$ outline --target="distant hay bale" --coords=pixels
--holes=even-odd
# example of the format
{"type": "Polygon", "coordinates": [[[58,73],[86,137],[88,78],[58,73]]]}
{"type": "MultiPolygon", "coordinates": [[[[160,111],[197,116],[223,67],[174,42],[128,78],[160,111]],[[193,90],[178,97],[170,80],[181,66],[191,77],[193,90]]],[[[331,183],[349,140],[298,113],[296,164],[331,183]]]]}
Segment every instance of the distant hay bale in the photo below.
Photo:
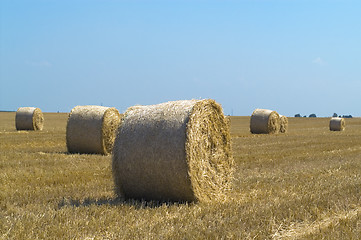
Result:
{"type": "Polygon", "coordinates": [[[279,115],[280,119],[280,133],[286,133],[288,129],[288,119],[287,117],[283,115],[279,115]]]}
{"type": "Polygon", "coordinates": [[[334,117],[330,119],[330,122],[329,127],[331,131],[343,131],[345,128],[345,122],[344,118],[334,117]]]}
{"type": "Polygon", "coordinates": [[[130,107],[124,114],[123,122],[114,143],[113,160],[113,174],[116,193],[120,196],[128,198],[164,201],[224,201],[227,197],[227,193],[231,187],[233,168],[234,163],[231,153],[229,122],[224,116],[221,106],[213,100],[186,100],[182,101],[173,101],[155,105],[130,107]]]}
{"type": "Polygon", "coordinates": [[[112,152],[115,136],[120,123],[120,115],[118,109],[100,106],[77,106],[72,109],[69,115],[66,131],[66,140],[68,151],[71,153],[89,153],[102,154],[106,155],[112,152]]]}
{"type": "Polygon", "coordinates": [[[279,114],[275,111],[270,110],[266,109],[256,109],[252,114],[250,121],[250,129],[251,133],[258,134],[263,134],[278,133],[280,130],[280,119],[279,114]]]}
{"type": "Polygon", "coordinates": [[[43,129],[44,119],[42,111],[38,108],[32,107],[21,107],[17,110],[15,120],[16,129],[19,130],[41,130],[43,129]]]}

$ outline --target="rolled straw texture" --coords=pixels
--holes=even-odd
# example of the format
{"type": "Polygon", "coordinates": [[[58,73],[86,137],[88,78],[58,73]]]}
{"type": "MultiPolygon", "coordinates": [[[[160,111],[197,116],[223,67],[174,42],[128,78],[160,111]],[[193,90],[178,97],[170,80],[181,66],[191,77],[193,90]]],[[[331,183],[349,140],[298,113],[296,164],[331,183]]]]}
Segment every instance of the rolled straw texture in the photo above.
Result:
{"type": "Polygon", "coordinates": [[[288,119],[287,117],[283,115],[279,115],[280,119],[280,133],[286,133],[288,129],[288,119]]]}
{"type": "Polygon", "coordinates": [[[263,134],[278,133],[280,130],[280,119],[279,114],[275,111],[270,110],[266,109],[256,109],[252,114],[250,121],[250,129],[251,133],[258,134],[263,134]]]}
{"type": "Polygon", "coordinates": [[[16,113],[15,121],[16,129],[19,130],[41,130],[43,129],[44,119],[42,111],[38,108],[32,107],[19,107],[16,113]]]}
{"type": "Polygon", "coordinates": [[[113,155],[113,174],[116,192],[120,196],[128,198],[164,201],[226,201],[227,193],[231,187],[233,168],[234,162],[231,154],[230,135],[228,122],[225,118],[221,106],[213,100],[185,100],[168,102],[156,105],[131,107],[125,112],[122,124],[115,141],[113,155]]]}
{"type": "Polygon", "coordinates": [[[335,118],[331,118],[330,121],[329,127],[331,131],[343,131],[345,128],[345,122],[344,118],[334,117],[335,118]]]}
{"type": "Polygon", "coordinates": [[[87,105],[89,106],[77,106],[73,108],[69,116],[66,131],[66,139],[68,151],[71,153],[87,153],[102,154],[106,155],[111,153],[112,151],[117,129],[118,129],[120,122],[120,115],[117,109],[108,107],[87,105]]]}

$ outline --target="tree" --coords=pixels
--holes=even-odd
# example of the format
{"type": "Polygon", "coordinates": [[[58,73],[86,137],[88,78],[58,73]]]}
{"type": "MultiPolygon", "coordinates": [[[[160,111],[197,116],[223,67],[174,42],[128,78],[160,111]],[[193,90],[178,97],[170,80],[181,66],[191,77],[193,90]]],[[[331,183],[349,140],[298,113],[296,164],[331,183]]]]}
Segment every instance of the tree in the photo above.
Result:
{"type": "Polygon", "coordinates": [[[310,114],[309,116],[310,118],[313,117],[317,117],[316,114],[312,113],[314,114],[310,114]]]}
{"type": "Polygon", "coordinates": [[[301,115],[299,114],[295,114],[294,118],[295,117],[301,117],[301,115]]]}
{"type": "Polygon", "coordinates": [[[337,117],[338,116],[336,112],[335,114],[334,112],[333,117],[337,117]]]}

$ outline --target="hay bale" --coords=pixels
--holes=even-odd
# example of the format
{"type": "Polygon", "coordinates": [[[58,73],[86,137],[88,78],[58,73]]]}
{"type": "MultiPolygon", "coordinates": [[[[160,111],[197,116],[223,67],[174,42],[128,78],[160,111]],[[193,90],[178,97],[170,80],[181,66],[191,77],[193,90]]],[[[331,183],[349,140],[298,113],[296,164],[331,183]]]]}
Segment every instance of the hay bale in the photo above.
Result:
{"type": "Polygon", "coordinates": [[[156,105],[131,107],[125,112],[122,124],[115,141],[113,155],[113,174],[117,196],[128,198],[165,201],[224,201],[231,186],[233,167],[233,159],[231,153],[229,126],[229,121],[225,119],[221,106],[213,100],[185,100],[168,102],[156,105]]]}
{"type": "Polygon", "coordinates": [[[15,121],[16,129],[19,130],[41,130],[43,129],[44,119],[42,111],[38,108],[32,107],[19,107],[16,113],[15,121]]]}
{"type": "Polygon", "coordinates": [[[336,117],[334,117],[330,119],[329,127],[331,131],[343,131],[345,128],[345,122],[344,118],[336,117]]]}
{"type": "Polygon", "coordinates": [[[72,109],[69,115],[66,131],[66,140],[68,151],[71,153],[92,153],[108,155],[112,152],[115,136],[120,123],[120,115],[118,109],[100,106],[90,106],[77,106],[72,109]]]}
{"type": "Polygon", "coordinates": [[[280,119],[280,133],[286,133],[288,129],[288,119],[287,117],[283,115],[279,115],[280,119]]]}
{"type": "Polygon", "coordinates": [[[280,130],[280,119],[279,114],[275,111],[270,110],[266,109],[256,109],[252,114],[250,121],[250,129],[251,133],[256,134],[267,134],[278,133],[280,130]]]}

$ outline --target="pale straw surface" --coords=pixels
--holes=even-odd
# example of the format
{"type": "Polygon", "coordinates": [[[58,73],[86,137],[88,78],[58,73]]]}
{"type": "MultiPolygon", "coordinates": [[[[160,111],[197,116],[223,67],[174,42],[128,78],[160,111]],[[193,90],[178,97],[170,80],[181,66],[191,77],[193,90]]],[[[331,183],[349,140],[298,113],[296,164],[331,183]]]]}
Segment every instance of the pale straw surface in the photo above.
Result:
{"type": "Polygon", "coordinates": [[[331,131],[343,131],[345,128],[345,122],[344,118],[335,117],[330,119],[329,127],[331,131]]]}
{"type": "Polygon", "coordinates": [[[280,130],[280,119],[279,114],[275,111],[270,110],[266,109],[256,109],[252,114],[250,121],[250,129],[251,133],[258,134],[263,134],[278,133],[280,130]]]}
{"type": "Polygon", "coordinates": [[[279,115],[280,119],[280,133],[286,133],[288,129],[288,119],[287,117],[283,115],[279,115]]]}
{"type": "Polygon", "coordinates": [[[107,155],[111,153],[117,129],[120,123],[120,115],[117,109],[108,107],[87,105],[89,106],[77,106],[73,108],[69,116],[67,124],[66,134],[67,148],[70,153],[94,153],[107,155]]]}
{"type": "Polygon", "coordinates": [[[43,129],[44,119],[42,111],[38,108],[32,107],[21,107],[17,110],[15,120],[16,129],[19,130],[41,130],[43,129]]]}
{"type": "Polygon", "coordinates": [[[221,106],[212,100],[186,100],[168,102],[156,105],[131,107],[125,112],[123,122],[115,141],[113,155],[113,175],[117,194],[126,198],[132,198],[149,200],[174,201],[222,201],[226,199],[227,193],[231,186],[233,167],[233,159],[231,155],[229,127],[223,114],[221,106]]]}

